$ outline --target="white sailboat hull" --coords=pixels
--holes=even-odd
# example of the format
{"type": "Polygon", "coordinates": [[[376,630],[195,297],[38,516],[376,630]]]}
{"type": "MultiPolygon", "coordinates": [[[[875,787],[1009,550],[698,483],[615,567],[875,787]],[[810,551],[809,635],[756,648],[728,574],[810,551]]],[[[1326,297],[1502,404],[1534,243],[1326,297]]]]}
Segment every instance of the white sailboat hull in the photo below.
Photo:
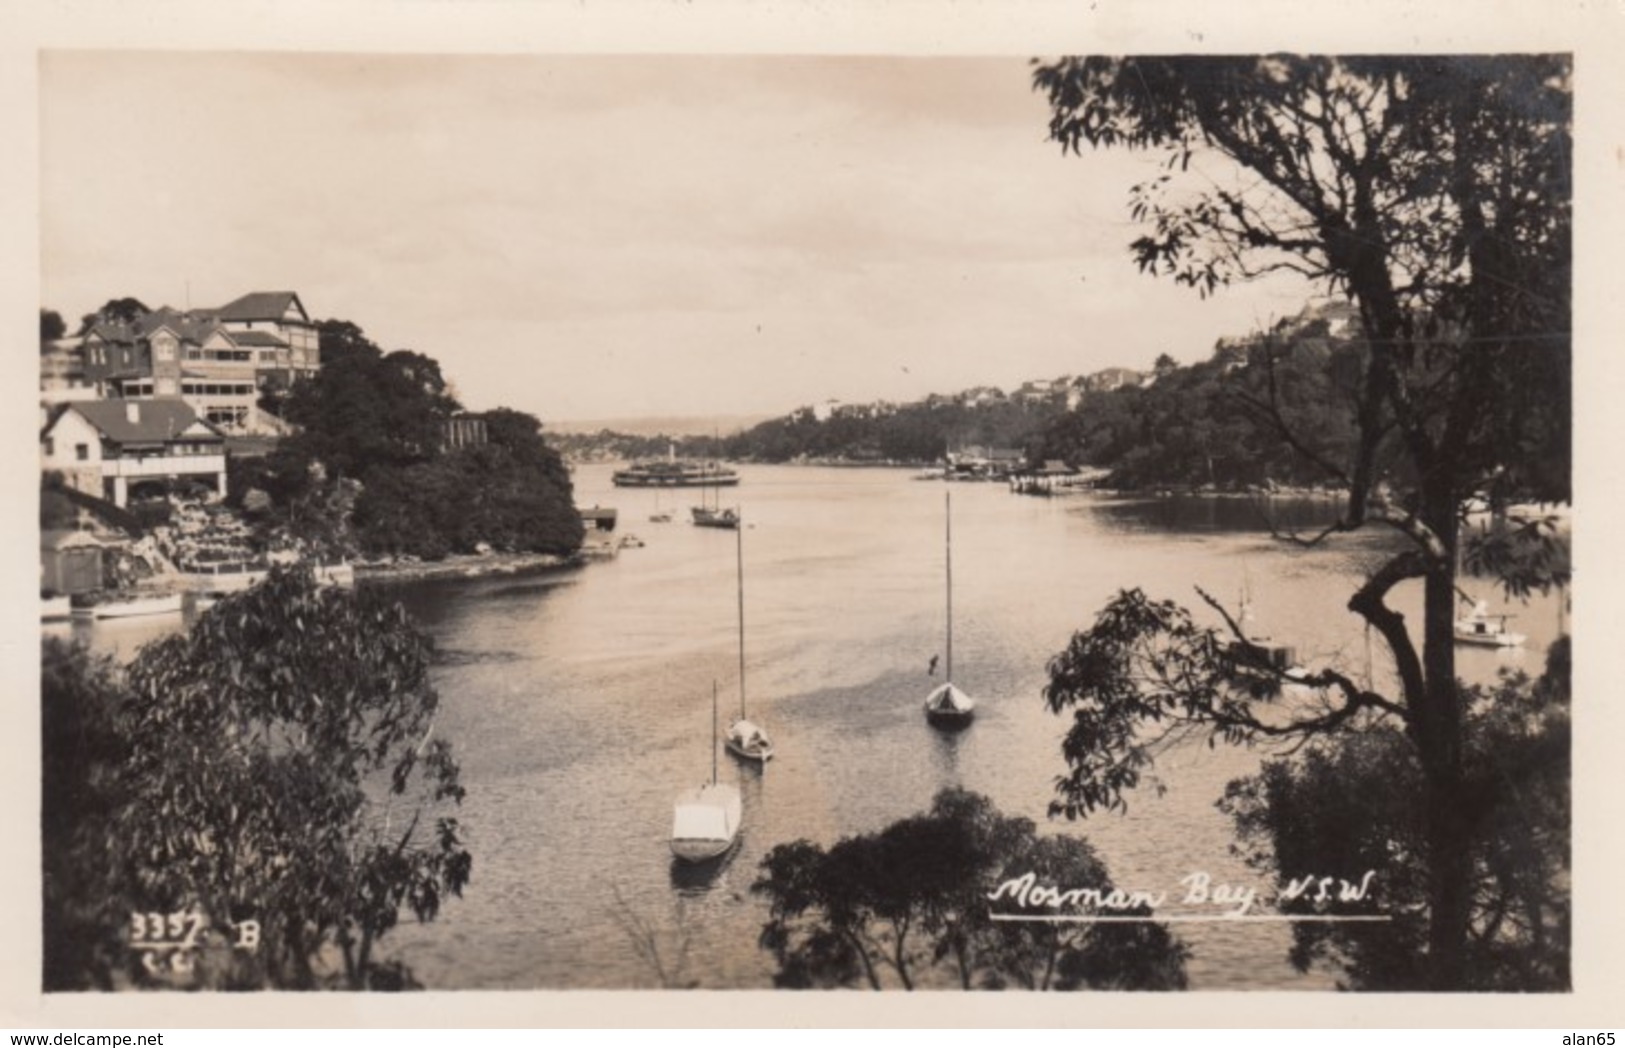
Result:
{"type": "Polygon", "coordinates": [[[744,718],[735,721],[730,727],[724,741],[725,749],[742,759],[764,763],[772,758],[775,750],[765,731],[744,718]]]}
{"type": "Polygon", "coordinates": [[[730,784],[712,783],[680,794],[675,803],[670,847],[674,857],[686,862],[701,862],[724,855],[736,842],[742,818],[742,799],[737,789],[730,784]]]}
{"type": "Polygon", "coordinates": [[[924,708],[928,721],[936,726],[953,727],[968,725],[974,717],[975,701],[952,684],[944,684],[932,692],[925,701],[924,708]]]}

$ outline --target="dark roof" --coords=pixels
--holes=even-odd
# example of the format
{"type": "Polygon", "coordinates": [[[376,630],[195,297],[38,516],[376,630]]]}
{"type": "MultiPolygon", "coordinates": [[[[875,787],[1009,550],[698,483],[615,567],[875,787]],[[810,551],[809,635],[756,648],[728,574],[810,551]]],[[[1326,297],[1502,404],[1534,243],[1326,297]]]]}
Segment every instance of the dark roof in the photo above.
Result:
{"type": "Polygon", "coordinates": [[[116,343],[128,343],[133,342],[134,334],[130,325],[120,322],[97,321],[84,333],[84,338],[95,336],[105,341],[116,343]]]}
{"type": "Polygon", "coordinates": [[[250,292],[215,311],[222,321],[282,320],[291,302],[298,305],[300,313],[307,315],[295,292],[290,291],[250,292]]]}
{"type": "Polygon", "coordinates": [[[218,320],[206,311],[176,311],[165,308],[143,317],[139,326],[141,337],[148,338],[161,327],[168,327],[184,341],[201,344],[218,325],[218,320]]]}
{"type": "MultiPolygon", "coordinates": [[[[175,398],[152,398],[148,399],[120,399],[72,402],[66,409],[79,412],[107,438],[122,443],[160,442],[176,438],[199,420],[195,411],[182,400],[175,398]],[[132,405],[138,409],[136,422],[129,421],[128,410],[132,405]]],[[[211,434],[220,435],[210,426],[211,434]]]]}
{"type": "Polygon", "coordinates": [[[218,320],[208,311],[179,311],[164,307],[144,315],[133,323],[115,322],[97,322],[86,335],[94,334],[110,342],[127,344],[147,339],[160,328],[167,327],[174,332],[184,341],[201,344],[218,325],[218,320]]]}
{"type": "Polygon", "coordinates": [[[270,331],[248,330],[246,331],[229,331],[228,336],[240,346],[286,347],[288,343],[270,331]]]}

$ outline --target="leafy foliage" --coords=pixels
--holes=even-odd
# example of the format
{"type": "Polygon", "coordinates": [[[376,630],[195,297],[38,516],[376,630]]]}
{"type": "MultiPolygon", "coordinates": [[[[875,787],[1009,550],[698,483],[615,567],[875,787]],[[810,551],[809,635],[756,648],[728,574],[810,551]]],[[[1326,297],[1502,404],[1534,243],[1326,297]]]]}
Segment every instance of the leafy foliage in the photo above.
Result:
{"type": "Polygon", "coordinates": [[[445,426],[460,410],[437,361],[413,350],[384,353],[352,322],[329,319],[319,324],[323,367],[314,379],[298,384],[287,397],[284,410],[301,431],[266,459],[237,467],[227,481],[237,504],[251,490],[263,492],[279,510],[263,521],[266,530],[288,529],[308,544],[335,556],[356,547],[366,554],[407,554],[428,559],[473,552],[481,543],[506,551],[569,553],[579,548],[584,530],[574,509],[572,483],[560,456],[542,439],[538,419],[506,408],[485,413],[487,444],[448,450],[444,440],[445,426]],[[360,495],[352,498],[347,486],[360,482],[360,495]]]}
{"type": "Polygon", "coordinates": [[[840,406],[822,421],[808,408],[781,419],[767,421],[725,443],[729,456],[769,462],[784,462],[802,458],[903,463],[933,463],[941,460],[945,452],[968,444],[1023,449],[1065,406],[1064,397],[1032,400],[1000,397],[981,404],[960,397],[933,397],[913,403],[840,406]]]}
{"type": "Polygon", "coordinates": [[[609,431],[588,435],[561,435],[554,438],[563,452],[574,458],[644,459],[664,456],[671,447],[684,457],[780,463],[812,459],[860,463],[923,464],[940,462],[947,451],[971,445],[1027,450],[1050,423],[1065,411],[1065,393],[1041,398],[1015,398],[990,395],[987,403],[974,402],[965,395],[929,397],[922,401],[904,404],[883,403],[840,406],[822,420],[811,408],[803,408],[731,436],[635,437],[609,431]]]}
{"type": "Polygon", "coordinates": [[[86,332],[97,322],[119,323],[132,323],[151,313],[151,309],[138,299],[126,296],[109,300],[94,313],[85,315],[82,319],[80,334],[86,332]]]}
{"type": "Polygon", "coordinates": [[[1213,648],[1193,649],[1173,613],[1141,623],[1110,615],[1057,662],[1048,701],[1057,712],[1077,706],[1084,744],[1100,719],[1116,758],[1067,756],[1073,773],[1061,781],[1062,802],[1088,810],[1128,783],[1103,780],[1146,751],[1127,741],[1126,723],[1148,726],[1170,708],[1231,738],[1338,736],[1343,745],[1374,728],[1377,712],[1397,717],[1421,772],[1418,806],[1426,837],[1426,953],[1414,988],[1463,989],[1476,978],[1469,965],[1475,887],[1471,847],[1472,755],[1486,729],[1456,677],[1453,633],[1460,559],[1497,571],[1513,593],[1563,583],[1568,561],[1539,526],[1463,533],[1464,503],[1480,495],[1499,508],[1514,499],[1565,500],[1570,496],[1572,99],[1569,60],[1561,56],[1272,57],[1077,58],[1037,66],[1033,83],[1051,102],[1050,137],[1071,154],[1090,147],[1161,150],[1165,170],[1130,191],[1130,215],[1147,231],[1129,247],[1137,266],[1208,293],[1233,280],[1289,269],[1346,296],[1359,313],[1359,356],[1331,360],[1326,380],[1337,389],[1349,371],[1350,438],[1317,447],[1269,366],[1263,391],[1244,394],[1243,402],[1299,455],[1348,493],[1340,520],[1311,542],[1376,523],[1402,534],[1408,545],[1371,573],[1347,604],[1389,647],[1400,683],[1396,696],[1375,696],[1324,670],[1314,679],[1328,705],[1302,721],[1271,725],[1245,706],[1209,701],[1213,648]],[[1385,601],[1394,586],[1421,579],[1424,607],[1419,635],[1385,601]]]}
{"type": "Polygon", "coordinates": [[[324,321],[319,330],[323,366],[315,379],[295,386],[285,405],[286,418],[301,430],[289,443],[293,453],[304,460],[321,462],[330,476],[366,479],[377,469],[403,468],[432,459],[439,448],[443,423],[458,409],[435,362],[417,353],[402,351],[385,354],[346,321],[324,321]]]}
{"type": "Polygon", "coordinates": [[[777,962],[776,986],[796,988],[866,985],[879,990],[893,981],[907,990],[949,979],[962,988],[1095,989],[1183,989],[1185,949],[1162,926],[993,921],[989,895],[1007,876],[1033,873],[1041,882],[1110,891],[1106,870],[1085,841],[1067,837],[1039,838],[1030,820],[1002,816],[985,797],[959,789],[940,791],[929,812],[901,820],[876,833],[844,838],[828,850],[804,840],[775,847],[763,861],[753,892],[769,899],[770,915],[759,940],[777,962]]]}
{"type": "Polygon", "coordinates": [[[111,989],[127,958],[120,932],[129,921],[124,867],[109,848],[118,811],[127,802],[119,776],[129,754],[129,742],[115,726],[124,697],[109,659],[94,659],[69,644],[47,636],[42,648],[42,783],[40,816],[43,874],[43,987],[47,990],[111,989]]]}
{"type": "MultiPolygon", "coordinates": [[[[404,909],[425,922],[468,883],[472,861],[451,811],[464,796],[450,744],[432,734],[437,700],[427,681],[431,647],[398,606],[370,595],[318,588],[308,571],[276,571],[261,586],[218,603],[187,632],[144,647],[118,688],[103,669],[60,669],[47,675],[44,707],[56,721],[46,741],[47,813],[47,868],[63,871],[48,893],[48,940],[52,893],[62,901],[64,954],[52,977],[69,986],[78,978],[111,983],[118,969],[105,938],[92,940],[70,906],[122,909],[121,929],[132,912],[202,911],[215,927],[247,919],[260,922],[260,948],[249,953],[219,941],[207,944],[197,970],[204,986],[310,988],[337,983],[353,989],[399,986],[410,973],[373,955],[404,909]],[[104,735],[76,753],[66,741],[87,724],[103,724],[104,735]]],[[[140,966],[126,962],[123,979],[144,980],[140,966]]]]}
{"type": "Polygon", "coordinates": [[[1359,368],[1364,353],[1354,341],[1327,339],[1324,322],[1295,318],[1282,321],[1269,335],[1239,343],[1221,343],[1210,359],[1187,367],[1163,366],[1152,385],[1086,393],[1075,408],[1053,420],[1040,437],[1041,457],[1110,469],[1106,485],[1121,490],[1180,488],[1235,490],[1276,486],[1308,487],[1338,483],[1316,461],[1344,457],[1353,446],[1351,383],[1337,379],[1359,368]],[[1253,408],[1273,390],[1293,429],[1313,447],[1312,457],[1284,438],[1272,421],[1253,408]]]}
{"type": "Polygon", "coordinates": [[[1052,713],[1071,713],[1072,724],[1061,747],[1070,772],[1057,780],[1058,798],[1051,803],[1051,814],[1077,818],[1098,810],[1121,810],[1160,747],[1194,736],[1205,736],[1209,743],[1242,744],[1261,737],[1309,736],[1370,724],[1375,717],[1398,711],[1384,697],[1357,687],[1353,681],[1329,668],[1295,682],[1306,692],[1322,689],[1319,700],[1285,710],[1277,700],[1280,688],[1260,689],[1254,683],[1273,673],[1250,660],[1236,633],[1199,626],[1188,610],[1171,601],[1154,601],[1138,590],[1121,592],[1098,615],[1092,628],[1075,634],[1066,649],[1051,661],[1044,698],[1052,713]]]}
{"type": "Polygon", "coordinates": [[[42,308],[40,312],[40,341],[42,348],[47,344],[63,338],[66,334],[66,325],[60,313],[42,308]]]}
{"type": "MultiPolygon", "coordinates": [[[[1299,969],[1330,960],[1356,990],[1403,990],[1425,981],[1428,833],[1413,799],[1424,787],[1414,751],[1391,725],[1334,746],[1316,742],[1296,757],[1268,762],[1260,775],[1230,783],[1222,805],[1237,824],[1250,864],[1277,877],[1279,885],[1329,869],[1380,871],[1381,894],[1354,905],[1340,904],[1341,913],[1385,912],[1393,919],[1385,924],[1295,923],[1292,960],[1299,969]]],[[[1466,954],[1466,988],[1483,991],[1569,990],[1571,983],[1569,956],[1571,917],[1567,891],[1570,868],[1570,698],[1567,639],[1553,646],[1544,675],[1535,682],[1509,672],[1496,687],[1471,689],[1469,715],[1473,744],[1466,761],[1470,803],[1457,814],[1467,824],[1474,872],[1472,911],[1466,954]]],[[[1308,895],[1281,904],[1287,912],[1313,913],[1317,907],[1308,895]]]]}

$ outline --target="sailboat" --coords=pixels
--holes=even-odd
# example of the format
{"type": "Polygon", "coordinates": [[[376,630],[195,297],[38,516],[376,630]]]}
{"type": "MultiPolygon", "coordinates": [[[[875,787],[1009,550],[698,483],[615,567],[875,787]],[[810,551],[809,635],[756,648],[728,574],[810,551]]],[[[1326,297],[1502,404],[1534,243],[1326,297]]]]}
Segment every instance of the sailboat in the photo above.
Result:
{"type": "Polygon", "coordinates": [[[765,730],[748,719],[746,713],[745,662],[745,645],[742,538],[742,531],[736,531],[736,557],[738,588],[739,664],[740,714],[729,727],[724,744],[729,751],[742,759],[764,763],[773,756],[774,750],[772,742],[765,730]]]}
{"type": "Polygon", "coordinates": [[[649,517],[650,522],[665,523],[669,523],[672,519],[672,515],[670,511],[662,508],[661,503],[661,493],[659,488],[656,488],[655,503],[655,510],[649,517]]]}
{"type": "Polygon", "coordinates": [[[946,577],[946,642],[945,683],[930,693],[924,703],[925,713],[929,723],[942,728],[959,728],[969,725],[974,715],[975,701],[953,684],[951,514],[951,492],[945,492],[945,555],[946,577]]]}
{"type": "Polygon", "coordinates": [[[1295,648],[1274,642],[1270,636],[1258,630],[1252,608],[1250,579],[1244,567],[1243,585],[1236,622],[1240,637],[1226,646],[1237,671],[1258,673],[1268,677],[1279,676],[1294,679],[1306,676],[1307,672],[1297,662],[1295,648]]]}
{"type": "Polygon", "coordinates": [[[690,507],[692,523],[697,526],[718,528],[737,529],[739,525],[739,516],[736,510],[732,508],[722,509],[719,504],[720,498],[715,487],[705,489],[710,491],[713,497],[708,499],[702,489],[702,505],[690,507]]]}
{"type": "Polygon", "coordinates": [[[711,740],[712,760],[712,775],[710,783],[680,793],[675,801],[670,846],[673,855],[680,860],[693,863],[702,862],[726,854],[735,843],[742,819],[742,799],[737,787],[718,782],[716,749],[717,719],[717,687],[713,681],[713,711],[711,740]]]}

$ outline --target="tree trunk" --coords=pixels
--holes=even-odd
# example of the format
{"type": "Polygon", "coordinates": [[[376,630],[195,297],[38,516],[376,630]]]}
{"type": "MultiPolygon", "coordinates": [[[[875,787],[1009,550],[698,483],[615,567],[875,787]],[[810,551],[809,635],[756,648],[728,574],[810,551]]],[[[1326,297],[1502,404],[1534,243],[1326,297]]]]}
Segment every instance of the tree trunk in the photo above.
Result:
{"type": "Polygon", "coordinates": [[[1461,702],[1455,671],[1455,642],[1457,517],[1453,491],[1433,491],[1424,487],[1422,513],[1425,522],[1441,540],[1449,554],[1443,562],[1433,564],[1425,579],[1423,660],[1426,692],[1422,708],[1423,730],[1418,733],[1419,755],[1425,778],[1425,825],[1429,848],[1429,988],[1436,991],[1466,990],[1464,957],[1470,914],[1473,866],[1469,817],[1466,812],[1462,768],[1463,730],[1461,702]]]}

